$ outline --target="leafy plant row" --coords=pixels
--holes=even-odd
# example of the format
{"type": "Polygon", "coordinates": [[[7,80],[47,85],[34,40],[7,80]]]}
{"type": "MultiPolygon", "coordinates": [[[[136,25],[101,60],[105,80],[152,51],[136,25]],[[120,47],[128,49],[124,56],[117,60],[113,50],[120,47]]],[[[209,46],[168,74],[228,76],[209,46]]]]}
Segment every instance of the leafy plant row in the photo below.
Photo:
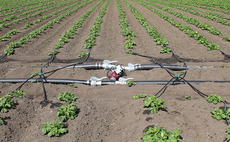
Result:
{"type": "MultiPolygon", "coordinates": [[[[74,120],[72,119],[74,119],[78,116],[79,110],[77,106],[71,103],[71,102],[76,100],[78,98],[72,93],[67,91],[62,93],[61,92],[58,96],[58,99],[62,101],[65,101],[69,103],[69,105],[63,105],[58,108],[57,114],[56,114],[59,119],[60,120],[64,122],[68,121],[68,119],[74,120]]],[[[43,128],[42,129],[41,133],[44,135],[48,134],[49,137],[56,136],[54,137],[58,137],[63,134],[68,132],[68,131],[63,124],[63,123],[52,120],[52,121],[46,123],[42,123],[43,128]]]]}
{"type": "Polygon", "coordinates": [[[197,27],[203,29],[201,30],[206,30],[213,34],[214,35],[219,35],[223,33],[219,30],[205,23],[200,23],[197,19],[187,16],[184,15],[169,8],[166,8],[153,3],[148,3],[150,2],[142,1],[148,4],[163,10],[183,20],[187,22],[188,23],[195,25],[197,27]]]}
{"type": "Polygon", "coordinates": [[[131,11],[134,15],[140,24],[146,29],[148,34],[153,38],[156,43],[156,45],[161,45],[163,47],[160,52],[163,53],[170,53],[168,52],[172,51],[164,46],[168,45],[168,42],[166,40],[162,38],[161,33],[159,31],[158,32],[156,28],[151,28],[148,23],[147,23],[145,18],[129,3],[125,0],[123,0],[126,5],[131,9],[131,11]]]}
{"type": "Polygon", "coordinates": [[[220,49],[219,45],[211,43],[212,42],[208,42],[210,41],[202,35],[199,35],[198,32],[193,30],[190,26],[182,24],[182,23],[174,21],[173,19],[163,14],[159,11],[151,7],[140,1],[134,0],[133,1],[140,4],[144,6],[162,18],[167,21],[174,26],[178,28],[185,33],[190,37],[192,37],[198,41],[197,43],[199,44],[203,44],[203,45],[208,48],[207,49],[208,51],[212,50],[216,50],[220,49]]]}
{"type": "MultiPolygon", "coordinates": [[[[178,129],[170,131],[162,127],[152,126],[145,129],[144,128],[144,132],[147,133],[141,139],[142,142],[175,142],[182,141],[181,133],[178,129]]],[[[159,110],[162,110],[167,111],[167,107],[163,105],[165,101],[163,99],[157,98],[157,97],[153,95],[154,96],[150,96],[144,100],[143,108],[144,107],[150,108],[151,113],[158,113],[159,110]]],[[[146,94],[138,94],[132,97],[135,99],[144,98],[148,95],[146,94]]]]}
{"type": "Polygon", "coordinates": [[[43,26],[31,32],[27,35],[24,36],[19,40],[15,42],[10,42],[7,46],[7,47],[4,52],[8,55],[10,55],[14,53],[14,48],[20,47],[24,44],[30,41],[30,39],[37,37],[39,35],[49,28],[52,28],[54,24],[58,23],[63,19],[75,12],[80,8],[90,3],[95,0],[91,0],[78,6],[70,10],[56,18],[55,19],[48,22],[43,26]]]}
{"type": "Polygon", "coordinates": [[[149,128],[144,130],[146,133],[146,135],[141,138],[141,141],[144,142],[177,142],[182,141],[181,134],[181,133],[178,129],[170,131],[162,127],[152,126],[153,127],[149,127],[149,128]]]}
{"type": "Polygon", "coordinates": [[[2,11],[0,14],[0,18],[1,17],[14,14],[17,13],[29,10],[34,9],[48,5],[57,3],[60,1],[52,1],[50,2],[46,2],[44,3],[38,2],[39,4],[34,5],[30,6],[26,6],[26,5],[22,7],[18,8],[14,7],[10,10],[9,10],[6,12],[10,12],[8,13],[5,12],[7,11],[2,11]]]}
{"type": "Polygon", "coordinates": [[[16,35],[19,31],[18,29],[14,29],[10,31],[1,37],[0,36],[0,41],[4,41],[8,39],[6,38],[10,38],[12,35],[16,35]]]}
{"type": "MultiPolygon", "coordinates": [[[[192,6],[200,8],[205,9],[216,11],[221,12],[228,14],[230,11],[228,10],[226,10],[222,9],[226,6],[222,6],[221,9],[214,8],[213,5],[211,5],[211,7],[207,5],[209,4],[214,4],[209,2],[211,1],[209,0],[198,1],[186,0],[172,0],[174,1],[170,0],[166,0],[168,1],[181,4],[192,6]],[[199,3],[197,2],[203,2],[202,5],[199,3]]],[[[214,1],[217,2],[224,2],[222,1],[214,1]]],[[[212,2],[214,2],[213,0],[212,2]]],[[[229,8],[229,5],[228,6],[229,8]]]]}
{"type": "MultiPolygon", "coordinates": [[[[89,38],[88,36],[85,40],[85,43],[83,47],[84,48],[89,49],[87,48],[92,48],[96,43],[96,37],[100,35],[99,34],[101,28],[101,24],[103,21],[102,19],[106,12],[108,6],[110,2],[110,0],[107,0],[104,6],[100,11],[97,17],[96,18],[96,19],[92,28],[91,27],[89,38]]],[[[81,53],[84,53],[84,51],[80,53],[79,55],[79,57],[81,53]]]]}
{"type": "MultiPolygon", "coordinates": [[[[8,109],[16,108],[17,102],[13,100],[11,100],[15,97],[17,97],[22,98],[26,93],[25,91],[21,90],[16,90],[12,92],[7,94],[4,96],[0,97],[0,112],[2,113],[6,113],[10,110],[8,109]]],[[[3,125],[4,123],[4,122],[0,117],[0,125],[3,125]]]]}
{"type": "MultiPolygon", "coordinates": [[[[57,54],[58,53],[58,49],[64,46],[64,44],[68,42],[69,40],[69,39],[73,38],[73,35],[77,34],[76,30],[81,27],[82,27],[82,25],[84,22],[93,11],[105,0],[100,0],[96,5],[91,8],[83,15],[81,17],[69,30],[67,30],[65,34],[61,35],[61,37],[58,42],[55,46],[56,49],[55,50],[54,49],[52,54],[52,52],[51,50],[50,55],[51,53],[53,56],[53,54],[57,54]]],[[[86,55],[81,55],[84,56],[86,55]]],[[[86,54],[87,56],[87,53],[86,54]]]]}
{"type": "MultiPolygon", "coordinates": [[[[38,19],[32,22],[29,22],[25,25],[24,25],[23,29],[27,29],[28,28],[32,25],[43,21],[47,19],[53,17],[51,16],[57,15],[57,14],[66,10],[75,6],[79,4],[87,1],[88,0],[85,0],[78,2],[71,5],[55,11],[38,19]]],[[[57,7],[62,6],[67,4],[62,4],[57,7]]],[[[80,0],[76,0],[78,1],[80,0]]],[[[54,9],[53,7],[52,9],[54,9]]]]}
{"type": "MultiPolygon", "coordinates": [[[[45,9],[41,11],[39,11],[33,14],[29,15],[28,15],[25,17],[18,19],[12,21],[4,24],[0,24],[0,30],[3,30],[1,29],[6,28],[13,24],[15,24],[19,22],[20,21],[22,21],[28,19],[32,17],[34,17],[43,13],[47,11],[51,10],[60,6],[66,5],[64,4],[66,3],[58,5],[53,5],[55,6],[48,9],[45,9]]],[[[25,25],[24,27],[26,27],[25,25]]]]}
{"type": "Polygon", "coordinates": [[[37,11],[52,7],[56,5],[57,4],[53,4],[53,5],[44,6],[39,8],[27,11],[22,13],[23,14],[15,15],[11,15],[8,17],[4,18],[0,20],[0,23],[2,23],[6,21],[9,21],[13,19],[18,18],[21,16],[27,15],[33,13],[33,12],[37,12],[37,11]]]}
{"type": "MultiPolygon", "coordinates": [[[[129,24],[125,17],[125,13],[123,9],[122,8],[121,4],[119,0],[116,0],[118,9],[120,22],[120,27],[121,25],[122,30],[121,32],[123,36],[127,37],[125,38],[126,40],[124,44],[124,48],[127,49],[134,49],[134,45],[136,45],[135,41],[133,39],[134,35],[135,37],[135,32],[131,30],[128,28],[129,24]]],[[[130,50],[125,53],[130,54],[134,53],[134,51],[132,50],[130,50]]]]}
{"type": "Polygon", "coordinates": [[[197,9],[186,6],[173,3],[169,3],[164,1],[155,0],[151,0],[149,1],[155,2],[171,7],[176,8],[180,10],[188,12],[194,15],[197,15],[210,20],[215,21],[224,25],[230,26],[230,22],[228,21],[226,21],[229,20],[230,20],[230,17],[227,17],[221,14],[212,12],[210,11],[204,11],[202,12],[206,14],[204,14],[200,13],[197,9]],[[221,19],[215,18],[217,17],[221,18],[221,19]],[[226,20],[224,20],[222,19],[228,19],[226,20]]]}
{"type": "MultiPolygon", "coordinates": [[[[10,38],[12,35],[16,35],[20,30],[16,29],[14,29],[10,31],[1,37],[0,36],[0,41],[4,41],[8,39],[6,38],[10,38]]],[[[26,23],[23,27],[23,29],[25,29],[32,25],[33,25],[33,23],[39,23],[35,21],[38,21],[36,20],[32,23],[33,22],[30,22],[26,23]]],[[[66,5],[68,3],[62,3],[64,4],[57,5],[54,7],[53,7],[50,9],[49,10],[56,8],[60,6],[66,5]]],[[[46,9],[45,11],[47,11],[46,9]]],[[[45,15],[44,17],[46,17],[45,15]]]]}

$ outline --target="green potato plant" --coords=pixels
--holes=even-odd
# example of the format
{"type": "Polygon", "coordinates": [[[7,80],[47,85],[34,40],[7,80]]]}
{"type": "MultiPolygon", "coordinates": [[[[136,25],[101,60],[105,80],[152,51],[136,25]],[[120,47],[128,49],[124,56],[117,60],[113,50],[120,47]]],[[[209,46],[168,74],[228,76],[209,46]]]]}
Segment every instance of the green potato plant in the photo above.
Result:
{"type": "Polygon", "coordinates": [[[41,133],[44,135],[48,134],[49,137],[56,136],[54,137],[59,137],[60,135],[68,132],[68,131],[61,122],[55,122],[53,119],[51,122],[43,123],[42,124],[43,127],[41,133]]]}

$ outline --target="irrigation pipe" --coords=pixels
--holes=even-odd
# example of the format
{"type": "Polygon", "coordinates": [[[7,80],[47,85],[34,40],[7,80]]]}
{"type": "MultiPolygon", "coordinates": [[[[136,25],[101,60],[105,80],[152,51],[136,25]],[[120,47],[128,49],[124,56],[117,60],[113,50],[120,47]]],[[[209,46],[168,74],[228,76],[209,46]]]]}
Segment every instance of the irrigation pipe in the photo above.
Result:
{"type": "MultiPolygon", "coordinates": [[[[59,79],[45,78],[47,79],[41,78],[33,78],[29,79],[25,78],[3,78],[5,79],[0,79],[0,83],[21,83],[26,81],[34,83],[42,82],[46,83],[61,84],[67,84],[74,83],[81,84],[90,85],[91,80],[86,80],[68,79],[59,79]]],[[[178,81],[172,81],[169,83],[168,84],[169,81],[162,81],[157,80],[153,81],[133,81],[133,83],[142,85],[151,84],[163,85],[167,84],[172,85],[187,84],[186,82],[178,81]]],[[[191,81],[187,81],[192,84],[209,83],[230,83],[230,81],[201,81],[189,80],[191,81]]],[[[99,81],[97,82],[102,84],[100,85],[109,85],[122,84],[126,84],[126,82],[118,81],[99,81]]]]}
{"type": "MultiPolygon", "coordinates": [[[[69,66],[65,68],[68,69],[79,68],[90,69],[88,70],[93,69],[101,69],[103,68],[99,68],[95,67],[95,64],[102,64],[100,63],[95,63],[93,64],[82,64],[73,66],[69,66]]],[[[184,66],[177,65],[173,65],[163,64],[161,65],[169,69],[174,70],[185,70],[184,66]]],[[[219,68],[218,66],[214,67],[216,66],[197,66],[187,65],[188,69],[200,69],[200,70],[204,69],[215,68],[219,68]]],[[[17,67],[9,67],[5,66],[7,67],[0,67],[0,69],[6,69],[13,70],[18,68],[22,69],[23,68],[29,69],[30,68],[36,68],[34,69],[39,68],[40,70],[41,66],[33,66],[17,67]]],[[[149,70],[151,69],[158,68],[162,68],[158,65],[152,64],[140,64],[140,66],[144,67],[149,65],[150,66],[149,70]]],[[[50,69],[61,68],[65,67],[64,65],[60,65],[58,66],[49,66],[45,67],[48,69],[49,67],[50,69]]],[[[145,69],[143,68],[142,68],[143,71],[145,69]]],[[[141,69],[137,69],[140,70],[141,70],[141,69]]]]}

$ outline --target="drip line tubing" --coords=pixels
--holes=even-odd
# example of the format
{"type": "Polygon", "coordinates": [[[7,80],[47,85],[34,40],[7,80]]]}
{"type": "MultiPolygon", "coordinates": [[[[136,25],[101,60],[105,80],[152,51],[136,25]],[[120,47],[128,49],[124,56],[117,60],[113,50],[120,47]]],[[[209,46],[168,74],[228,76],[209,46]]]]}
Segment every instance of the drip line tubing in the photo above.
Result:
{"type": "Polygon", "coordinates": [[[7,54],[6,53],[0,57],[0,60],[2,60],[7,54]]]}
{"type": "MultiPolygon", "coordinates": [[[[103,69],[102,67],[102,63],[96,63],[94,64],[86,64],[74,65],[66,67],[66,69],[81,68],[83,68],[87,70],[103,69]]],[[[138,65],[139,67],[135,70],[150,70],[156,68],[162,68],[158,65],[154,64],[138,64],[134,66],[136,66],[138,65]]],[[[180,65],[175,65],[163,64],[161,65],[168,69],[176,71],[183,70],[187,69],[184,66],[180,65]]],[[[7,69],[11,70],[19,68],[27,68],[25,69],[32,68],[39,68],[40,70],[41,66],[28,66],[26,67],[0,67],[0,69],[7,69]]],[[[188,66],[188,69],[194,68],[195,69],[202,69],[200,70],[204,69],[213,68],[217,68],[219,67],[209,66],[188,66]]],[[[61,65],[63,66],[48,66],[44,68],[62,68],[66,66],[61,65]]]]}
{"type": "MultiPolygon", "coordinates": [[[[61,84],[66,84],[73,83],[89,85],[90,83],[90,81],[88,80],[84,80],[66,79],[61,79],[41,78],[36,78],[38,79],[33,78],[29,79],[29,80],[25,78],[7,78],[3,79],[0,79],[0,83],[18,83],[25,82],[25,81],[37,83],[38,82],[48,83],[61,84]]],[[[147,84],[151,84],[164,85],[168,83],[170,85],[176,85],[183,84],[187,84],[186,82],[180,81],[170,81],[172,82],[166,81],[133,81],[133,83],[144,85],[147,84]]],[[[198,81],[190,80],[192,81],[187,81],[192,84],[209,83],[230,83],[230,81],[198,81]]],[[[101,85],[108,85],[119,84],[119,81],[101,81],[101,85]]]]}

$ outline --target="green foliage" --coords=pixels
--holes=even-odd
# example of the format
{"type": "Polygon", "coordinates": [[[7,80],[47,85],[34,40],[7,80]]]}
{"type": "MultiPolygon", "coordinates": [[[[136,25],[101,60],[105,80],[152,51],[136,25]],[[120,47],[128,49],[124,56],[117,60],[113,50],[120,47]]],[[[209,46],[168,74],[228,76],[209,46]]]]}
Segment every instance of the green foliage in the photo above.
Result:
{"type": "Polygon", "coordinates": [[[206,99],[209,103],[214,102],[212,103],[217,104],[221,102],[222,102],[222,97],[220,96],[215,95],[217,94],[211,94],[211,95],[206,98],[206,99]]]}
{"type": "MultiPolygon", "coordinates": [[[[163,47],[166,45],[168,45],[168,42],[164,39],[162,37],[160,32],[156,30],[158,29],[154,28],[151,28],[146,21],[146,19],[132,6],[133,5],[129,3],[125,0],[124,1],[124,2],[131,10],[134,15],[138,21],[146,30],[149,35],[153,38],[156,43],[156,45],[161,45],[163,47]]],[[[132,47],[132,45],[128,44],[130,45],[125,45],[125,47],[130,47],[128,46],[132,47]]],[[[164,49],[160,52],[163,53],[164,49]]]]}
{"type": "Polygon", "coordinates": [[[128,54],[134,54],[135,53],[134,50],[129,50],[125,52],[128,54]]]}
{"type": "MultiPolygon", "coordinates": [[[[63,19],[75,12],[80,8],[92,2],[94,0],[90,0],[76,7],[73,6],[78,5],[76,4],[72,5],[69,7],[68,8],[66,7],[63,9],[59,9],[58,11],[60,12],[65,10],[71,7],[74,7],[74,8],[62,14],[58,17],[48,22],[43,26],[31,32],[27,35],[23,36],[19,41],[10,43],[6,46],[8,47],[5,51],[8,55],[13,54],[13,49],[17,47],[21,47],[23,43],[24,44],[30,41],[30,39],[35,38],[49,28],[52,28],[54,24],[58,23],[63,19]]],[[[7,27],[12,24],[20,21],[23,19],[18,19],[15,21],[13,21],[2,26],[7,27]]],[[[49,55],[54,55],[58,53],[58,50],[54,50],[50,52],[49,55]]],[[[42,13],[38,12],[34,14],[37,15],[38,15],[42,13]]],[[[30,16],[26,17],[23,20],[26,19],[28,19],[30,16]]],[[[51,14],[57,14],[57,11],[51,14]]],[[[48,17],[45,18],[49,18],[49,15],[48,17]]],[[[79,4],[80,3],[82,2],[77,3],[79,4]]],[[[41,18],[40,21],[42,21],[41,18]]],[[[66,43],[66,38],[65,41],[66,43]]],[[[85,1],[87,0],[83,0],[85,1]]]]}
{"type": "Polygon", "coordinates": [[[226,138],[227,142],[230,142],[230,127],[227,128],[227,133],[226,138]]]}
{"type": "Polygon", "coordinates": [[[227,68],[229,66],[225,65],[221,65],[220,68],[227,68]]]}
{"type": "Polygon", "coordinates": [[[51,122],[43,123],[42,124],[43,127],[41,133],[44,135],[48,134],[49,137],[56,136],[54,137],[59,137],[60,135],[68,132],[68,131],[61,122],[55,122],[53,119],[51,122]]]}
{"type": "MultiPolygon", "coordinates": [[[[181,18],[186,21],[197,26],[198,27],[204,30],[207,30],[215,35],[221,34],[221,31],[218,30],[205,23],[201,23],[195,19],[190,17],[187,17],[180,13],[178,13],[169,8],[165,8],[156,4],[147,2],[143,0],[132,0],[134,1],[137,3],[138,3],[143,6],[144,6],[162,18],[167,21],[174,26],[178,28],[185,33],[190,37],[192,37],[197,40],[198,40],[198,43],[202,44],[206,47],[208,51],[212,50],[216,50],[220,49],[219,45],[209,42],[203,35],[199,35],[197,31],[193,31],[193,30],[191,27],[175,21],[175,20],[163,14],[163,13],[156,9],[148,5],[152,5],[164,10],[165,11],[171,13],[179,18],[181,18]]],[[[154,39],[157,43],[159,46],[163,40],[156,41],[159,38],[154,38],[154,39]]],[[[149,31],[149,35],[153,33],[149,31]]],[[[130,4],[126,2],[127,4],[128,5],[132,5],[130,4]]],[[[142,21],[143,23],[143,19],[142,17],[142,21]]],[[[125,1],[127,0],[123,0],[125,1]]],[[[136,13],[138,13],[137,11],[136,13]]],[[[147,25],[146,27],[148,27],[147,25]]],[[[163,43],[164,45],[164,42],[163,43]]]]}
{"type": "Polygon", "coordinates": [[[147,94],[138,94],[132,97],[135,99],[144,98],[148,97],[147,96],[147,94]]]}
{"type": "Polygon", "coordinates": [[[36,72],[34,73],[29,77],[31,78],[38,75],[40,73],[36,72]]]}
{"type": "Polygon", "coordinates": [[[132,87],[130,86],[134,85],[134,82],[130,80],[129,80],[125,83],[129,86],[127,87],[132,87]]]}
{"type": "Polygon", "coordinates": [[[230,117],[230,108],[226,110],[222,109],[219,109],[215,108],[215,110],[211,111],[212,115],[212,117],[218,120],[225,119],[229,119],[230,117]]]}
{"type": "Polygon", "coordinates": [[[17,103],[15,103],[17,102],[12,100],[12,96],[8,94],[2,97],[0,97],[0,111],[5,113],[8,112],[8,109],[15,108],[17,103]]]}
{"type": "Polygon", "coordinates": [[[0,117],[0,125],[3,125],[4,123],[4,122],[0,117]]]}
{"type": "Polygon", "coordinates": [[[184,96],[185,99],[190,99],[192,97],[190,96],[184,96]]]}
{"type": "MultiPolygon", "coordinates": [[[[122,30],[121,32],[123,36],[125,36],[126,41],[124,43],[124,48],[127,49],[134,49],[135,44],[136,45],[135,41],[133,41],[133,37],[135,36],[135,32],[131,30],[128,28],[129,24],[125,17],[125,13],[123,9],[122,8],[121,4],[119,0],[116,0],[119,13],[120,23],[122,30]]],[[[128,54],[134,54],[134,51],[132,50],[130,50],[125,52],[128,54]]]]}
{"type": "Polygon", "coordinates": [[[12,96],[15,97],[23,98],[26,93],[25,91],[21,90],[15,90],[11,93],[8,94],[12,96]]]}
{"type": "Polygon", "coordinates": [[[228,36],[227,36],[222,40],[226,41],[230,41],[230,35],[228,36]]]}
{"type": "Polygon", "coordinates": [[[146,133],[146,135],[141,138],[141,141],[144,142],[175,142],[182,141],[181,137],[181,133],[178,129],[170,131],[162,127],[161,127],[154,126],[144,130],[146,133]]]}
{"type": "Polygon", "coordinates": [[[60,52],[56,49],[51,51],[50,52],[48,55],[55,55],[60,52]]]}
{"type": "Polygon", "coordinates": [[[10,55],[14,53],[14,48],[10,47],[8,47],[4,50],[4,54],[5,53],[8,55],[10,55]]]}
{"type": "Polygon", "coordinates": [[[83,47],[84,48],[92,48],[95,44],[96,46],[96,42],[95,40],[98,35],[99,37],[99,33],[101,28],[101,24],[103,21],[102,19],[106,12],[108,5],[110,2],[110,0],[107,0],[104,6],[101,10],[96,18],[96,21],[95,21],[93,26],[90,31],[90,36],[85,39],[85,43],[83,47]]]}
{"type": "MultiPolygon", "coordinates": [[[[73,38],[73,35],[77,34],[76,30],[81,27],[84,22],[88,17],[96,8],[97,7],[104,1],[102,0],[100,0],[95,6],[90,9],[82,16],[81,17],[69,30],[68,29],[66,33],[62,35],[59,41],[55,46],[56,49],[62,48],[63,47],[65,43],[67,43],[69,39],[73,38]]],[[[89,48],[93,45],[92,44],[94,41],[91,40],[91,42],[84,45],[84,48],[89,48]]],[[[81,57],[85,56],[86,53],[82,53],[82,55],[80,52],[79,56],[81,57]]],[[[92,0],[88,2],[81,5],[82,8],[82,5],[89,4],[87,3],[92,2],[92,0]]]]}
{"type": "Polygon", "coordinates": [[[152,113],[156,113],[160,110],[162,110],[166,111],[167,109],[166,105],[165,107],[164,104],[165,101],[161,99],[156,97],[157,96],[151,96],[146,99],[144,101],[143,107],[145,107],[150,108],[151,112],[152,113]]]}
{"type": "Polygon", "coordinates": [[[163,47],[160,52],[160,53],[164,54],[162,53],[168,53],[168,55],[171,51],[171,49],[166,47],[163,47]]]}
{"type": "Polygon", "coordinates": [[[71,105],[66,105],[68,106],[63,105],[60,107],[59,108],[57,114],[57,115],[60,120],[65,122],[66,121],[69,119],[73,120],[74,118],[78,116],[79,110],[77,106],[73,104],[69,104],[71,105]]]}
{"type": "Polygon", "coordinates": [[[78,56],[80,57],[84,57],[88,55],[88,52],[82,51],[81,54],[80,52],[78,56]]]}
{"type": "Polygon", "coordinates": [[[77,88],[77,85],[75,84],[68,84],[68,86],[75,88],[77,88]]]}
{"type": "Polygon", "coordinates": [[[74,94],[67,91],[62,93],[61,92],[58,96],[58,99],[62,101],[64,101],[70,103],[73,101],[77,100],[78,99],[75,95],[74,97],[74,94]]]}

